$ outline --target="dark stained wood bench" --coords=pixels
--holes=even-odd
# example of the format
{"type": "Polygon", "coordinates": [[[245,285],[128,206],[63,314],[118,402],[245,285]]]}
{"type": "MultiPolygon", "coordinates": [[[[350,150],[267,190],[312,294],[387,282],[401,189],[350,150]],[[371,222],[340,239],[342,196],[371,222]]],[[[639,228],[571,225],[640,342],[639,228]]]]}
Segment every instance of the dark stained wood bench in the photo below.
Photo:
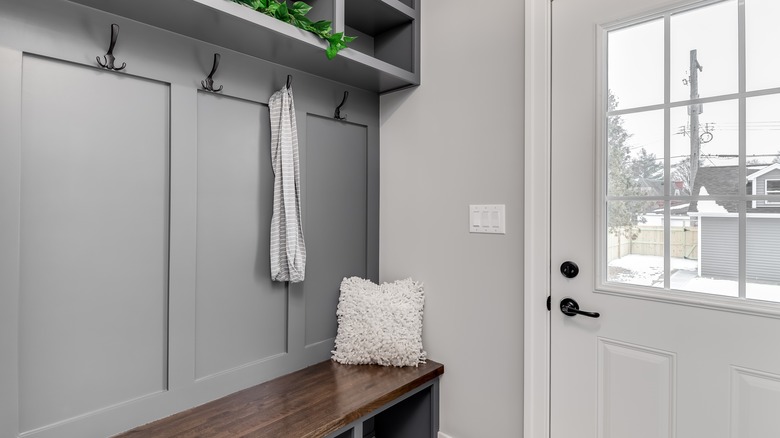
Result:
{"type": "Polygon", "coordinates": [[[152,437],[156,438],[177,437],[219,437],[320,438],[324,437],[359,438],[378,436],[392,438],[435,438],[438,431],[438,390],[439,378],[444,372],[444,366],[431,360],[416,367],[385,367],[373,365],[342,365],[329,360],[241,391],[126,432],[117,436],[123,438],[152,437]]]}

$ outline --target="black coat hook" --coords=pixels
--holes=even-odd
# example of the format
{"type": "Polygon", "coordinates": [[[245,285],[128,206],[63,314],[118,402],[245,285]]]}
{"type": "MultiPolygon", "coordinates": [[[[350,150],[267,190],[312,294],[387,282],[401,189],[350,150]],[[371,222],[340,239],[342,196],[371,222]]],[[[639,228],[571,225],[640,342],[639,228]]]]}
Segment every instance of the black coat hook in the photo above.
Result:
{"type": "Polygon", "coordinates": [[[292,83],[292,76],[288,74],[286,84],[286,88],[288,88],[289,89],[292,83]]]}
{"type": "Polygon", "coordinates": [[[108,50],[106,54],[103,58],[103,61],[101,62],[100,56],[96,57],[98,64],[102,67],[110,70],[117,71],[123,70],[126,66],[126,63],[123,62],[121,67],[115,67],[115,58],[113,54],[113,51],[116,44],[119,32],[119,26],[115,23],[111,25],[111,37],[110,44],[108,50]]]}
{"type": "Polygon", "coordinates": [[[218,68],[221,56],[218,52],[214,54],[213,66],[208,76],[205,80],[201,82],[204,89],[213,92],[220,92],[224,87],[220,85],[218,89],[214,89],[214,85],[213,76],[218,68]]]}
{"type": "Polygon", "coordinates": [[[348,119],[346,113],[342,118],[341,113],[341,109],[342,107],[346,102],[349,95],[348,91],[345,91],[343,97],[342,102],[338,105],[336,109],[335,108],[334,118],[338,120],[344,120],[348,119]]]}

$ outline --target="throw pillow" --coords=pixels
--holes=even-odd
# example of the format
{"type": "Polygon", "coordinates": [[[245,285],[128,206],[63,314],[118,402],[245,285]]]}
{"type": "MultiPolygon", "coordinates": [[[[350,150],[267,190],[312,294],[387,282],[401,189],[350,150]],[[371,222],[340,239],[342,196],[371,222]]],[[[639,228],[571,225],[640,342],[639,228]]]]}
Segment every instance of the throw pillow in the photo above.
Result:
{"type": "Polygon", "coordinates": [[[409,279],[378,285],[370,281],[357,277],[343,278],[340,290],[340,297],[337,311],[338,327],[332,359],[343,364],[377,364],[387,366],[416,366],[426,360],[426,354],[422,345],[422,332],[424,293],[422,284],[409,279]]]}

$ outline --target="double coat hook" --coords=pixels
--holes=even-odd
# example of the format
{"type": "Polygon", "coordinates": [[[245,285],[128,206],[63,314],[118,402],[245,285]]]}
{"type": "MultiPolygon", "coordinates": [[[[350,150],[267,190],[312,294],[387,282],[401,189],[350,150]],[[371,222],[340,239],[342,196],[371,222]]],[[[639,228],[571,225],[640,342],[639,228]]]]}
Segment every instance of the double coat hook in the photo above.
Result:
{"type": "Polygon", "coordinates": [[[115,58],[113,54],[114,49],[116,44],[119,32],[119,26],[115,23],[111,25],[111,38],[109,47],[107,52],[104,56],[102,62],[99,55],[96,59],[99,65],[104,68],[115,71],[119,71],[124,69],[126,67],[126,63],[123,62],[121,67],[115,67],[115,58]]]}
{"type": "Polygon", "coordinates": [[[343,107],[347,100],[349,95],[348,91],[345,91],[341,102],[336,108],[334,114],[334,119],[341,120],[345,120],[347,119],[347,115],[342,116],[341,113],[341,108],[343,107]]]}
{"type": "Polygon", "coordinates": [[[201,82],[204,89],[213,92],[220,92],[224,87],[220,85],[218,89],[214,89],[214,85],[213,76],[218,68],[221,56],[218,52],[214,54],[213,66],[208,76],[205,80],[201,82]]]}

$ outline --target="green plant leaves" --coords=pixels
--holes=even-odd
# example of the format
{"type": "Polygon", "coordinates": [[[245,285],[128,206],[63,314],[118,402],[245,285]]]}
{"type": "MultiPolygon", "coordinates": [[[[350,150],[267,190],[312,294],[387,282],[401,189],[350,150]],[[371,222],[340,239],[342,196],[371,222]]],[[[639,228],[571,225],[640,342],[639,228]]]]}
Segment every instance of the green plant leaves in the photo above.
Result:
{"type": "Polygon", "coordinates": [[[326,50],[326,56],[330,59],[334,59],[337,53],[341,50],[347,47],[347,43],[352,42],[356,37],[351,36],[347,36],[342,32],[338,32],[340,33],[333,34],[324,38],[329,42],[329,46],[326,50]]]}
{"type": "Polygon", "coordinates": [[[329,35],[332,31],[332,23],[329,21],[322,20],[314,23],[312,25],[316,30],[316,31],[323,39],[327,39],[327,35],[329,35]]]}
{"type": "Polygon", "coordinates": [[[245,5],[253,9],[262,11],[267,9],[269,0],[234,0],[234,2],[245,5]]]}
{"type": "Polygon", "coordinates": [[[295,1],[293,5],[291,13],[297,18],[305,16],[312,8],[312,7],[304,2],[300,1],[295,1]]]}
{"type": "Polygon", "coordinates": [[[326,55],[328,59],[334,59],[339,51],[347,47],[347,43],[351,42],[357,37],[346,36],[341,32],[332,35],[332,22],[325,20],[313,22],[305,16],[311,11],[312,7],[303,1],[295,1],[290,8],[285,0],[228,0],[236,3],[244,5],[256,11],[293,25],[306,31],[313,33],[322,39],[328,42],[328,47],[326,50],[326,55]]]}
{"type": "Polygon", "coordinates": [[[315,33],[312,29],[312,24],[311,20],[304,16],[311,10],[311,6],[305,3],[300,1],[296,1],[293,5],[289,12],[292,17],[290,23],[304,30],[309,31],[315,33]]]}
{"type": "Polygon", "coordinates": [[[282,3],[275,9],[274,13],[275,17],[280,20],[288,23],[291,21],[291,17],[288,10],[287,5],[286,3],[282,3]]]}
{"type": "Polygon", "coordinates": [[[329,59],[333,59],[339,51],[346,47],[346,43],[344,40],[344,36],[343,32],[338,32],[340,33],[332,34],[325,39],[329,42],[329,46],[326,50],[326,55],[329,59]]]}
{"type": "Polygon", "coordinates": [[[276,11],[280,8],[281,4],[273,0],[269,0],[269,2],[268,6],[263,12],[267,15],[271,16],[272,17],[276,17],[276,11]]]}

